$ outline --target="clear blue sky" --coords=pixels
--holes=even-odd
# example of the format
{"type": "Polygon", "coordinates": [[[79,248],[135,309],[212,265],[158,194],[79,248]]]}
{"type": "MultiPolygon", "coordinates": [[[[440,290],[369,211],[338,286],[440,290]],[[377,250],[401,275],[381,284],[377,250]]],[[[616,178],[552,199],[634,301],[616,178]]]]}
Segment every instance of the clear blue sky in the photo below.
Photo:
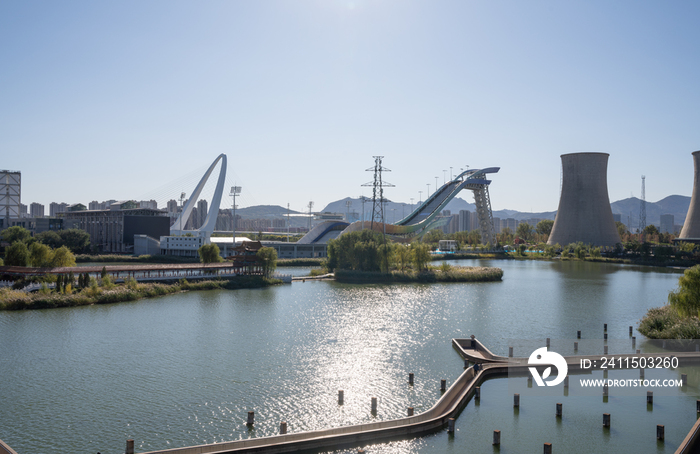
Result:
{"type": "Polygon", "coordinates": [[[443,170],[500,166],[491,186],[492,208],[541,211],[557,209],[561,154],[582,151],[609,152],[608,184],[611,201],[640,195],[641,175],[646,175],[646,199],[653,202],[672,194],[690,195],[693,181],[692,152],[700,149],[700,4],[696,1],[409,1],[405,0],[301,1],[42,1],[0,1],[0,168],[22,171],[22,203],[79,202],[140,198],[155,194],[163,201],[191,191],[198,177],[220,152],[229,155],[229,179],[245,187],[239,205],[274,204],[301,210],[312,199],[318,209],[339,198],[372,193],[360,185],[371,180],[372,155],[385,155],[386,179],[397,186],[385,192],[391,200],[407,202],[443,180],[443,170]]]}

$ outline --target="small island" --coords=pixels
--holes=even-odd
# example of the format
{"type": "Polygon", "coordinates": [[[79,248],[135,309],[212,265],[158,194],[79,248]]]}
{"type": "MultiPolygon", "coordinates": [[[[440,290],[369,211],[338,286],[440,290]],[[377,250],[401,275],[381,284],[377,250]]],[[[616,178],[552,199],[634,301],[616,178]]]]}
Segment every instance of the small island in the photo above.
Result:
{"type": "Polygon", "coordinates": [[[334,272],[336,281],[348,283],[395,283],[418,282],[424,283],[445,282],[482,282],[501,281],[503,274],[501,268],[489,267],[472,267],[454,266],[444,262],[438,266],[430,266],[431,256],[427,244],[417,242],[410,245],[387,242],[380,233],[369,230],[363,230],[342,235],[328,244],[328,259],[323,270],[318,273],[334,272]]]}

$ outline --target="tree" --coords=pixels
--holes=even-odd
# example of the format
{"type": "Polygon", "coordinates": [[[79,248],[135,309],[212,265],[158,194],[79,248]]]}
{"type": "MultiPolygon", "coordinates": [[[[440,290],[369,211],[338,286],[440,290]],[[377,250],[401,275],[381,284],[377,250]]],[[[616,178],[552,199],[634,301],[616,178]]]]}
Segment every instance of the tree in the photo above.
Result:
{"type": "Polygon", "coordinates": [[[33,267],[46,267],[50,266],[54,254],[50,247],[44,244],[37,242],[33,242],[29,248],[29,265],[33,267]]]}
{"type": "Polygon", "coordinates": [[[518,225],[516,231],[516,235],[517,237],[526,241],[529,241],[531,238],[533,230],[532,226],[530,224],[523,222],[518,225]]]}
{"type": "Polygon", "coordinates": [[[669,293],[668,300],[672,308],[676,310],[679,315],[683,317],[700,316],[700,265],[695,266],[685,270],[684,274],[679,278],[678,289],[669,293]]]}
{"type": "Polygon", "coordinates": [[[410,264],[411,260],[411,249],[403,244],[397,244],[394,250],[395,262],[397,267],[400,271],[404,271],[410,264]]]}
{"type": "Polygon", "coordinates": [[[45,231],[40,233],[35,236],[35,239],[39,242],[44,244],[54,249],[64,245],[62,239],[59,234],[54,231],[45,231]]]}
{"type": "Polygon", "coordinates": [[[276,268],[277,264],[277,252],[274,248],[268,247],[263,247],[258,250],[257,255],[258,259],[263,271],[263,275],[268,278],[276,268]]]}
{"type": "Polygon", "coordinates": [[[431,230],[424,235],[422,239],[423,243],[437,243],[441,240],[444,239],[444,232],[440,229],[435,229],[431,230]]]}
{"type": "Polygon", "coordinates": [[[619,221],[615,221],[616,227],[621,238],[622,238],[626,235],[629,235],[629,231],[626,226],[626,225],[619,221]]]}
{"type": "Polygon", "coordinates": [[[67,247],[63,246],[53,251],[53,256],[49,265],[49,266],[54,267],[71,267],[76,265],[75,257],[67,247]]]}
{"type": "Polygon", "coordinates": [[[658,229],[652,224],[648,225],[643,229],[643,234],[646,235],[658,235],[659,233],[658,229]]]}
{"type": "Polygon", "coordinates": [[[555,221],[546,219],[545,220],[539,221],[537,224],[535,229],[537,233],[541,235],[545,235],[550,236],[551,232],[554,222],[555,221]]]}
{"type": "Polygon", "coordinates": [[[5,251],[5,266],[28,266],[29,262],[29,251],[26,244],[19,240],[12,243],[11,246],[7,247],[5,251]]]}
{"type": "Polygon", "coordinates": [[[1,232],[3,240],[10,244],[12,244],[17,241],[26,242],[31,238],[31,233],[26,229],[20,226],[13,226],[6,229],[1,232]]]}
{"type": "Polygon", "coordinates": [[[62,240],[62,245],[65,245],[71,252],[76,253],[84,252],[88,249],[90,242],[90,236],[86,231],[79,229],[68,229],[59,231],[58,234],[62,240]]]}
{"type": "Polygon", "coordinates": [[[198,251],[199,256],[202,263],[213,263],[222,262],[223,260],[220,255],[220,249],[215,243],[211,243],[206,245],[201,246],[198,251]]]}
{"type": "Polygon", "coordinates": [[[370,271],[380,271],[380,262],[379,247],[383,242],[383,237],[381,233],[366,229],[365,230],[347,233],[340,236],[328,242],[327,252],[328,256],[327,266],[329,270],[343,269],[347,270],[370,271]]]}
{"type": "Polygon", "coordinates": [[[414,243],[412,247],[412,252],[414,265],[417,271],[423,271],[427,266],[430,260],[430,254],[428,246],[426,244],[422,244],[414,243]]]}

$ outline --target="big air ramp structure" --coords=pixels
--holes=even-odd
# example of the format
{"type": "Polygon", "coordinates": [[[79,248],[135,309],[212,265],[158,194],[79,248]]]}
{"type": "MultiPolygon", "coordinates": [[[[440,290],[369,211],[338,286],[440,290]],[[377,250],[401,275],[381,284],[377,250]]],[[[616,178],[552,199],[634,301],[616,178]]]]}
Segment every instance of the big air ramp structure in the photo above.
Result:
{"type": "Polygon", "coordinates": [[[561,155],[563,172],[562,187],[558,209],[553,227],[547,243],[551,245],[558,244],[564,246],[568,244],[580,242],[596,246],[613,246],[622,242],[615,224],[609,200],[607,184],[607,166],[609,154],[605,153],[572,153],[561,155]]]}
{"type": "Polygon", "coordinates": [[[699,180],[700,176],[700,151],[696,151],[692,153],[694,161],[694,182],[690,205],[685,219],[684,224],[679,236],[679,239],[695,240],[700,241],[700,196],[697,191],[700,191],[700,184],[699,180]]]}

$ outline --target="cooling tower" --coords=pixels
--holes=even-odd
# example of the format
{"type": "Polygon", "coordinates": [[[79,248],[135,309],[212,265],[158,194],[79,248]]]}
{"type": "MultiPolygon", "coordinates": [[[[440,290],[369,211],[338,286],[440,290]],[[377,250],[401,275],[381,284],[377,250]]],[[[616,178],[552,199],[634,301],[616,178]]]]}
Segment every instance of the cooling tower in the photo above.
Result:
{"type": "Polygon", "coordinates": [[[571,243],[581,242],[597,246],[613,246],[621,241],[613,216],[609,201],[607,185],[607,165],[609,153],[572,153],[561,155],[563,171],[563,176],[559,207],[551,233],[548,240],[548,245],[558,244],[564,246],[571,243]]]}
{"type": "Polygon", "coordinates": [[[690,205],[685,220],[684,224],[679,236],[680,239],[696,239],[700,238],[700,205],[700,195],[697,194],[700,189],[699,179],[700,177],[700,150],[692,153],[694,161],[694,182],[690,205]]]}

